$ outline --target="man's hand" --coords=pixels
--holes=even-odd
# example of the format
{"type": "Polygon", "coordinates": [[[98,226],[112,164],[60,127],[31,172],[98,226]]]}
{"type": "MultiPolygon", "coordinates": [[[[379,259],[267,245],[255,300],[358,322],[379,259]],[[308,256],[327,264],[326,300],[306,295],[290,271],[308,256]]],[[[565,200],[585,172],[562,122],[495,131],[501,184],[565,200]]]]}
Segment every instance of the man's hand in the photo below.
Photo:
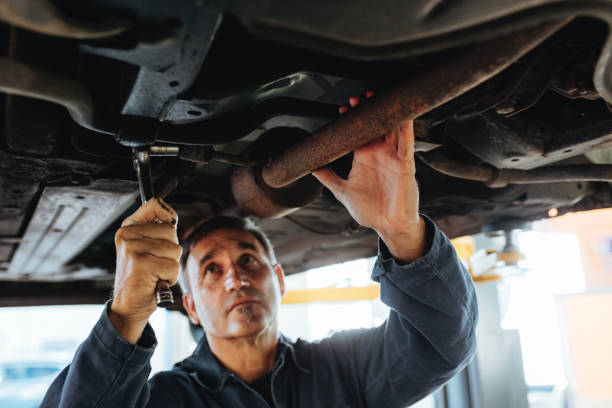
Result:
{"type": "Polygon", "coordinates": [[[167,280],[171,286],[176,283],[179,270],[179,263],[182,250],[178,243],[176,228],[178,217],[175,211],[160,199],[154,198],[143,205],[133,214],[124,220],[121,227],[115,235],[115,241],[117,257],[113,299],[110,309],[109,317],[114,327],[122,337],[134,344],[139,340],[150,316],[156,309],[155,291],[158,280],[167,280]]]}
{"type": "MultiPolygon", "coordinates": [[[[323,168],[313,172],[314,176],[331,191],[334,195],[347,209],[356,221],[362,225],[374,229],[384,241],[395,259],[406,262],[412,261],[423,255],[426,250],[426,231],[425,222],[418,214],[418,188],[415,176],[414,145],[413,124],[410,120],[386,135],[354,151],[352,168],[347,180],[342,179],[329,168],[323,168]]],[[[354,107],[360,102],[359,98],[351,97],[348,102],[354,107]]],[[[340,107],[340,113],[345,113],[348,107],[340,107]]],[[[368,92],[367,97],[373,94],[368,92]]]]}

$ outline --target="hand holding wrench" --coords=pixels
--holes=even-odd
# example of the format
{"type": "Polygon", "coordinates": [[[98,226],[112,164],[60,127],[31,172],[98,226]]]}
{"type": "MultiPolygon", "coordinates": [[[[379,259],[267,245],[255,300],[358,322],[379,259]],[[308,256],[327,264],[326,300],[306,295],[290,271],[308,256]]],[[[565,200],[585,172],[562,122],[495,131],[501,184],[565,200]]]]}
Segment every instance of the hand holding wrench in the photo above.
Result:
{"type": "MultiPolygon", "coordinates": [[[[134,167],[137,173],[142,204],[144,204],[149,200],[154,197],[153,185],[151,176],[150,155],[148,149],[140,149],[134,148],[134,167]]],[[[170,307],[174,302],[173,295],[167,281],[163,280],[159,280],[157,284],[156,295],[156,302],[159,307],[170,307]]],[[[157,218],[155,222],[160,222],[157,218]]]]}

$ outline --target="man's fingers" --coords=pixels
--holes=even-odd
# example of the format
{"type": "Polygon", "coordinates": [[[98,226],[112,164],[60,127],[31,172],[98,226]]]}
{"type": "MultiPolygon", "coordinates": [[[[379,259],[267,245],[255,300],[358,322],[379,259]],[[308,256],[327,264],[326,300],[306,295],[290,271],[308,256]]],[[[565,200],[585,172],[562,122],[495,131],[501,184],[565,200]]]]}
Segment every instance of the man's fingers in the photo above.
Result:
{"type": "Polygon", "coordinates": [[[385,143],[387,143],[394,151],[398,151],[399,128],[396,128],[390,132],[385,135],[385,143]]]}
{"type": "MultiPolygon", "coordinates": [[[[349,103],[350,107],[354,107],[358,105],[361,101],[361,98],[356,96],[352,96],[350,97],[349,98],[349,103]]],[[[342,114],[346,113],[349,109],[349,106],[345,105],[339,107],[339,113],[342,114]]],[[[366,91],[365,96],[365,98],[369,98],[373,96],[375,94],[374,91],[366,91]]]]}
{"type": "Polygon", "coordinates": [[[137,211],[123,221],[122,226],[138,225],[158,222],[170,224],[176,226],[178,219],[177,213],[167,204],[161,198],[152,198],[138,209],[137,211]]]}
{"type": "Polygon", "coordinates": [[[136,274],[147,281],[151,282],[153,280],[167,280],[172,287],[177,281],[180,265],[176,259],[155,256],[148,253],[138,253],[131,256],[131,258],[136,266],[132,273],[136,274]]]}
{"type": "Polygon", "coordinates": [[[173,286],[177,283],[178,279],[178,275],[180,270],[180,266],[179,262],[173,259],[167,258],[159,258],[157,264],[158,268],[154,272],[157,276],[159,280],[163,280],[167,281],[169,286],[173,286]]]}
{"type": "Polygon", "coordinates": [[[414,154],[414,140],[413,125],[413,121],[410,121],[403,124],[399,127],[398,136],[398,156],[402,159],[406,159],[411,158],[414,154]]]}
{"type": "Polygon", "coordinates": [[[120,228],[116,234],[116,239],[127,240],[131,240],[145,238],[158,239],[170,241],[178,244],[178,240],[175,228],[170,224],[158,224],[153,223],[149,224],[144,224],[125,226],[120,228]]]}
{"type": "Polygon", "coordinates": [[[127,255],[138,253],[147,253],[157,257],[169,258],[179,260],[181,256],[182,252],[181,246],[173,242],[163,239],[139,238],[138,239],[126,240],[123,241],[126,247],[127,255]]]}
{"type": "Polygon", "coordinates": [[[343,201],[341,199],[343,193],[345,180],[340,177],[331,169],[326,167],[320,169],[313,172],[312,173],[321,183],[331,191],[339,201],[343,201]]]}

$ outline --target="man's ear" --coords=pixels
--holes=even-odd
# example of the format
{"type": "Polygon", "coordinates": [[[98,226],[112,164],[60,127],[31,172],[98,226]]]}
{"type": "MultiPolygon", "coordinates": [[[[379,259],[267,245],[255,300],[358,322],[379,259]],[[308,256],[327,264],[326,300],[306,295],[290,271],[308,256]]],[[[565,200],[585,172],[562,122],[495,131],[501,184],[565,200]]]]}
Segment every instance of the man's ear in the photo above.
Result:
{"type": "Polygon", "coordinates": [[[281,296],[281,297],[284,296],[285,292],[284,271],[281,265],[277,263],[274,267],[274,271],[278,279],[280,288],[281,296]]]}
{"type": "Polygon", "coordinates": [[[198,316],[195,308],[195,304],[193,299],[189,293],[185,293],[187,294],[183,294],[182,301],[183,299],[183,305],[188,314],[188,315],[190,319],[193,324],[198,325],[200,324],[200,320],[198,316]]]}

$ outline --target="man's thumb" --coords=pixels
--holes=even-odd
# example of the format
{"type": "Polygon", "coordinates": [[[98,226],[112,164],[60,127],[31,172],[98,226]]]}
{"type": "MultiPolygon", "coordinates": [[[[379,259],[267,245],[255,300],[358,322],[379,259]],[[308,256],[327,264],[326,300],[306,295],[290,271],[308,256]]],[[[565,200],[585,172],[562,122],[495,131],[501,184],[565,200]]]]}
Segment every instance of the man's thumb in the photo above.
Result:
{"type": "Polygon", "coordinates": [[[318,179],[322,184],[330,190],[339,201],[343,201],[341,200],[343,193],[345,180],[338,176],[331,168],[325,167],[318,170],[312,172],[312,175],[318,179]]]}
{"type": "Polygon", "coordinates": [[[132,225],[137,225],[151,223],[167,223],[176,226],[178,219],[177,213],[167,204],[161,198],[152,198],[144,204],[135,212],[124,220],[121,227],[132,225]]]}

